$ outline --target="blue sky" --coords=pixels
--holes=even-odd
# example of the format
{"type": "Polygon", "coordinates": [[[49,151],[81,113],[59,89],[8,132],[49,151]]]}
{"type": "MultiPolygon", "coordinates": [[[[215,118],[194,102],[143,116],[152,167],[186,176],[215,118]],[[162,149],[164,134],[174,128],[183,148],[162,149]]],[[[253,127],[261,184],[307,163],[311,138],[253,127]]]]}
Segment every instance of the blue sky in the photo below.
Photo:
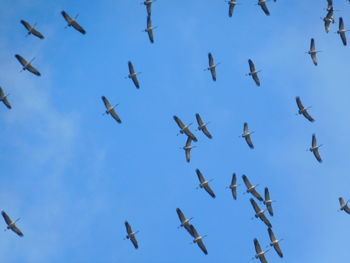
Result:
{"type": "MultiPolygon", "coordinates": [[[[249,262],[254,253],[253,239],[257,237],[263,247],[269,243],[265,225],[252,217],[254,213],[242,184],[238,191],[238,200],[234,201],[226,187],[230,182],[232,173],[236,172],[241,183],[241,175],[246,174],[262,193],[265,186],[269,187],[272,199],[278,200],[274,205],[275,215],[271,220],[275,234],[286,241],[280,243],[285,255],[284,262],[348,262],[349,215],[337,212],[339,195],[349,200],[349,164],[348,155],[350,126],[348,110],[350,93],[348,84],[350,53],[335,33],[338,25],[333,23],[330,33],[326,34],[320,17],[325,15],[326,1],[280,1],[267,3],[272,16],[266,17],[254,1],[244,1],[236,7],[232,18],[228,18],[228,6],[222,1],[158,1],[153,5],[154,45],[150,44],[146,34],[140,31],[146,27],[146,9],[136,1],[125,0],[113,1],[53,1],[4,0],[0,12],[0,57],[1,85],[8,94],[13,110],[0,107],[1,164],[0,205],[13,219],[21,217],[18,225],[26,235],[22,238],[6,231],[0,235],[0,252],[3,262],[226,262],[249,262]],[[171,116],[178,115],[185,123],[194,122],[197,111],[201,114],[214,138],[210,140],[200,133],[189,164],[180,148],[186,141],[185,136],[176,136],[178,129],[171,116]],[[196,245],[190,245],[191,238],[185,230],[176,228],[179,224],[175,210],[178,206],[190,218],[200,234],[208,234],[204,241],[209,253],[206,257],[196,245]],[[120,126],[108,116],[103,116],[102,94],[118,105],[117,111],[123,122],[120,126]],[[14,54],[19,54],[28,59],[36,57],[33,63],[42,74],[41,78],[20,70],[14,54]],[[215,180],[210,184],[218,197],[214,200],[202,190],[197,190],[196,168],[200,169],[206,178],[215,180]],[[65,23],[61,15],[62,9],[74,16],[79,13],[78,22],[88,31],[85,36],[70,28],[64,29],[65,23]],[[300,96],[305,106],[312,105],[310,112],[317,122],[311,124],[301,116],[296,116],[295,96],[300,96]],[[319,150],[325,162],[319,164],[310,152],[304,151],[310,146],[312,133],[316,133],[319,142],[325,145],[319,150]],[[135,250],[130,242],[125,240],[124,220],[130,221],[134,230],[138,230],[139,249],[135,250]],[[21,18],[35,24],[45,37],[44,41],[31,36],[26,38],[21,18]],[[143,72],[139,77],[141,88],[137,90],[127,76],[127,60],[133,61],[136,70],[143,72]],[[212,53],[216,62],[222,62],[217,68],[217,82],[212,81],[209,72],[205,72],[208,51],[212,53]],[[252,137],[256,149],[250,150],[240,135],[245,121],[255,132],[252,137]],[[252,79],[246,76],[249,57],[260,72],[261,87],[256,87],[252,79]],[[318,54],[319,64],[316,68],[307,54],[311,37],[315,38],[317,48],[324,51],[318,54]]],[[[336,21],[342,15],[346,27],[350,28],[350,3],[334,0],[336,21]]],[[[269,262],[281,261],[273,250],[266,255],[269,262]]]]}

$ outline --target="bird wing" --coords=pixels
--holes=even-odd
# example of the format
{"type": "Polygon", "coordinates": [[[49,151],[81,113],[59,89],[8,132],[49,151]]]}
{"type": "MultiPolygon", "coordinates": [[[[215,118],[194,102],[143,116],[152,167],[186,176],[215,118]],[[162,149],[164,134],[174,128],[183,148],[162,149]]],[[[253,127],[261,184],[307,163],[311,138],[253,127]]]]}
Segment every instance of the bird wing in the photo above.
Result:
{"type": "Polygon", "coordinates": [[[185,147],[191,146],[192,141],[191,137],[187,137],[186,143],[185,147]]]}
{"type": "Polygon", "coordinates": [[[204,244],[202,239],[201,239],[197,241],[197,244],[203,252],[203,253],[207,255],[208,253],[206,248],[204,244]]]}
{"type": "Polygon", "coordinates": [[[283,258],[283,254],[281,249],[279,245],[279,243],[276,243],[273,245],[275,250],[279,256],[279,257],[283,258]]]}
{"type": "Polygon", "coordinates": [[[248,61],[250,69],[250,72],[255,72],[255,66],[252,60],[250,58],[248,61]]]}
{"type": "Polygon", "coordinates": [[[318,162],[322,162],[322,159],[319,153],[318,148],[313,150],[314,155],[318,162]]]}
{"type": "Polygon", "coordinates": [[[311,122],[314,122],[314,120],[311,116],[307,111],[308,110],[304,110],[302,114],[303,114],[303,116],[311,122]]]}
{"type": "Polygon", "coordinates": [[[195,238],[199,236],[198,233],[193,225],[191,223],[190,227],[191,231],[193,237],[195,238]]]}
{"type": "Polygon", "coordinates": [[[191,129],[187,128],[184,130],[184,133],[194,141],[197,142],[198,141],[196,137],[194,135],[190,130],[191,129]]]}
{"type": "Polygon", "coordinates": [[[263,199],[260,194],[255,190],[257,189],[254,189],[250,191],[252,195],[260,201],[263,201],[263,199]]]}
{"type": "Polygon", "coordinates": [[[22,66],[25,66],[27,63],[27,61],[21,56],[17,54],[15,56],[17,60],[21,63],[22,66]]]}
{"type": "Polygon", "coordinates": [[[265,201],[268,200],[270,200],[270,196],[269,191],[267,187],[265,187],[264,192],[265,197],[265,201]]]}
{"type": "Polygon", "coordinates": [[[254,148],[254,146],[251,139],[250,135],[246,135],[248,136],[245,136],[245,139],[249,147],[252,149],[254,148]]]}
{"type": "Polygon", "coordinates": [[[32,30],[32,34],[36,36],[41,39],[44,39],[44,37],[39,31],[34,28],[32,30]]]}
{"type": "Polygon", "coordinates": [[[296,102],[299,110],[303,110],[304,108],[304,107],[299,96],[296,97],[296,102]]]}
{"type": "Polygon", "coordinates": [[[9,225],[13,222],[12,221],[5,211],[2,211],[1,213],[7,225],[9,225]]]}
{"type": "Polygon", "coordinates": [[[29,63],[26,67],[27,70],[36,75],[39,76],[41,75],[39,71],[34,67],[30,64],[29,63]]]}
{"type": "Polygon", "coordinates": [[[266,259],[265,255],[261,255],[259,258],[261,262],[262,263],[268,263],[266,259]]]}
{"type": "Polygon", "coordinates": [[[213,57],[211,53],[208,53],[209,65],[210,67],[214,65],[214,61],[213,57]]]}
{"type": "Polygon", "coordinates": [[[262,251],[261,247],[257,239],[255,237],[254,241],[254,245],[256,253],[257,254],[261,253],[262,251]]]}
{"type": "Polygon", "coordinates": [[[236,5],[230,4],[229,5],[229,17],[232,17],[234,9],[234,6],[236,5]]]}
{"type": "Polygon", "coordinates": [[[23,20],[21,20],[20,22],[29,32],[31,28],[31,27],[29,23],[23,20]]]}
{"type": "Polygon", "coordinates": [[[201,118],[199,113],[196,113],[196,116],[195,114],[197,122],[199,127],[201,127],[203,124],[203,122],[201,118]]]}
{"type": "Polygon", "coordinates": [[[205,179],[199,169],[196,169],[196,173],[198,178],[200,182],[201,183],[205,182],[205,179]]]}
{"type": "Polygon", "coordinates": [[[261,210],[256,202],[253,198],[250,198],[250,201],[252,205],[255,212],[257,213],[261,210]]]}
{"type": "Polygon", "coordinates": [[[213,81],[216,81],[216,71],[215,67],[211,67],[213,68],[210,68],[210,70],[213,81]]]}
{"type": "Polygon", "coordinates": [[[318,62],[317,58],[316,53],[312,53],[311,56],[312,60],[315,66],[316,64],[317,66],[318,62]]]}
{"type": "Polygon", "coordinates": [[[344,199],[341,197],[339,197],[339,202],[341,207],[343,207],[345,204],[344,199]]]}
{"type": "Polygon", "coordinates": [[[212,136],[208,130],[206,126],[205,125],[202,129],[203,133],[210,139],[212,138],[212,136]]]}
{"type": "Polygon", "coordinates": [[[327,34],[330,30],[330,24],[331,22],[330,21],[325,19],[324,24],[325,30],[327,34]]]}
{"type": "Polygon", "coordinates": [[[146,7],[148,16],[150,16],[152,11],[151,8],[152,10],[151,6],[151,2],[150,4],[147,4],[146,7]]]}
{"type": "Polygon", "coordinates": [[[185,150],[186,160],[188,162],[190,162],[190,155],[191,149],[187,149],[185,150]]]}
{"type": "Polygon", "coordinates": [[[249,180],[246,175],[242,175],[242,178],[247,188],[248,189],[252,187],[252,185],[250,181],[249,180]]]}
{"type": "Polygon", "coordinates": [[[192,231],[192,227],[191,229],[192,225],[190,224],[186,224],[184,227],[193,238],[194,236],[194,235],[192,231]]]}
{"type": "Polygon", "coordinates": [[[255,82],[257,86],[260,86],[260,80],[257,74],[258,73],[256,73],[252,75],[252,77],[255,82]]]}
{"type": "Polygon", "coordinates": [[[12,225],[11,230],[17,234],[18,236],[22,237],[23,235],[23,234],[19,228],[15,225],[12,225]]]}
{"type": "Polygon", "coordinates": [[[150,42],[153,43],[154,43],[153,30],[151,29],[147,31],[149,38],[150,42]]]}
{"type": "Polygon", "coordinates": [[[265,215],[266,214],[260,214],[260,216],[259,216],[262,221],[269,227],[271,228],[272,226],[270,222],[265,215]]]}
{"type": "Polygon", "coordinates": [[[8,97],[6,97],[2,100],[5,105],[8,109],[11,109],[12,107],[10,103],[7,98],[8,97]]]}
{"type": "Polygon", "coordinates": [[[180,119],[180,118],[174,115],[173,118],[181,130],[182,129],[185,127],[185,126],[181,120],[180,119]]]}
{"type": "Polygon", "coordinates": [[[101,97],[105,106],[107,110],[111,108],[112,107],[108,99],[104,96],[101,97]]]}
{"type": "Polygon", "coordinates": [[[312,147],[316,147],[317,146],[317,142],[315,134],[312,134],[312,147]]]}
{"type": "Polygon", "coordinates": [[[243,129],[244,127],[243,131],[244,133],[248,133],[249,132],[248,123],[247,124],[245,121],[244,125],[243,129]]]}
{"type": "Polygon", "coordinates": [[[339,17],[339,31],[342,30],[344,30],[344,25],[343,18],[341,17],[339,17]]]}
{"type": "Polygon", "coordinates": [[[350,214],[350,209],[348,205],[347,204],[344,208],[344,211],[349,214],[350,214]]]}
{"type": "Polygon", "coordinates": [[[183,223],[186,219],[180,208],[176,208],[176,211],[178,216],[181,223],[183,223]]]}
{"type": "Polygon", "coordinates": [[[77,21],[73,21],[71,25],[72,25],[72,27],[76,29],[78,31],[83,34],[86,34],[86,32],[83,28],[77,21]]]}
{"type": "Polygon", "coordinates": [[[3,90],[0,86],[0,97],[4,97],[5,95],[3,90]]]}
{"type": "Polygon", "coordinates": [[[130,239],[136,250],[137,248],[138,250],[138,243],[136,239],[135,235],[134,235],[130,237],[130,239]]]}
{"type": "Polygon", "coordinates": [[[72,18],[64,11],[61,11],[62,16],[63,16],[67,23],[71,23],[72,22],[72,18]]]}
{"type": "Polygon", "coordinates": [[[273,242],[277,239],[276,238],[271,228],[268,228],[268,232],[270,239],[271,242],[273,242]]]}
{"type": "Polygon", "coordinates": [[[266,206],[268,211],[271,216],[273,216],[273,211],[272,204],[271,203],[267,203],[266,206]]]}
{"type": "Polygon", "coordinates": [[[270,13],[265,2],[261,2],[260,5],[265,14],[268,16],[270,15],[270,13]]]}
{"type": "Polygon", "coordinates": [[[231,185],[236,185],[237,179],[237,177],[235,173],[232,174],[231,185]]]}
{"type": "Polygon", "coordinates": [[[209,195],[213,198],[215,198],[216,197],[214,192],[213,191],[210,187],[209,184],[206,184],[204,187],[204,188],[209,195]]]}
{"type": "Polygon", "coordinates": [[[153,32],[152,28],[151,30],[152,24],[151,18],[149,15],[147,18],[147,32],[151,43],[154,43],[153,32]]]}
{"type": "Polygon", "coordinates": [[[134,82],[135,87],[139,89],[140,87],[138,80],[136,75],[133,75],[132,78],[133,84],[134,82]]]}
{"type": "Polygon", "coordinates": [[[311,38],[310,47],[310,51],[315,51],[315,42],[313,38],[311,38]]]}
{"type": "Polygon", "coordinates": [[[130,224],[126,221],[125,220],[125,225],[127,233],[130,234],[132,233],[132,230],[130,224]]]}
{"type": "Polygon", "coordinates": [[[341,32],[340,35],[342,41],[344,46],[346,46],[347,45],[347,41],[346,37],[345,32],[341,32]]]}
{"type": "Polygon", "coordinates": [[[130,74],[134,74],[135,73],[133,65],[131,61],[128,61],[128,65],[129,71],[130,74]]]}
{"type": "Polygon", "coordinates": [[[115,109],[113,109],[109,112],[113,118],[119,123],[121,123],[122,122],[120,118],[116,112],[115,109]]]}

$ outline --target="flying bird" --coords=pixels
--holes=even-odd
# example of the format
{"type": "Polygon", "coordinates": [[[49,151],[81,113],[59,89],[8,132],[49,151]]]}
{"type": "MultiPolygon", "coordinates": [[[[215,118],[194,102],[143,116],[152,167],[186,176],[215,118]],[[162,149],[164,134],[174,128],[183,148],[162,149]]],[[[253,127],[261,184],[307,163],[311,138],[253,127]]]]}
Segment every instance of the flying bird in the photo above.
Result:
{"type": "Polygon", "coordinates": [[[269,249],[265,251],[262,250],[260,245],[257,239],[255,237],[254,242],[254,244],[256,253],[255,258],[260,260],[261,263],[268,263],[265,256],[265,252],[266,253],[271,249],[269,249]]]}
{"type": "Polygon", "coordinates": [[[213,81],[216,81],[216,66],[220,64],[220,62],[216,64],[214,64],[214,60],[212,55],[209,51],[208,55],[209,65],[209,67],[204,70],[208,70],[212,73],[211,74],[213,81]]]}
{"type": "Polygon", "coordinates": [[[140,87],[137,77],[138,74],[141,74],[141,72],[135,73],[135,71],[133,65],[131,61],[128,61],[129,75],[126,77],[132,79],[133,82],[136,88],[139,89],[140,87]]]}
{"type": "Polygon", "coordinates": [[[65,20],[66,20],[67,24],[68,27],[72,27],[71,26],[78,31],[83,34],[86,34],[86,32],[83,28],[76,20],[77,19],[79,15],[75,15],[77,16],[73,19],[64,11],[61,12],[61,13],[65,20]]]}
{"type": "Polygon", "coordinates": [[[250,135],[254,133],[254,131],[250,132],[249,131],[248,124],[246,123],[244,123],[243,132],[244,133],[240,136],[243,138],[245,138],[246,142],[251,149],[255,148],[254,147],[253,143],[252,142],[251,137],[250,135]]]}
{"type": "Polygon", "coordinates": [[[229,17],[232,17],[234,9],[234,7],[238,4],[236,0],[230,0],[225,2],[229,3],[228,4],[229,6],[229,17]]]}
{"type": "Polygon", "coordinates": [[[198,125],[198,130],[201,130],[210,140],[212,137],[212,136],[209,132],[207,128],[208,127],[206,127],[209,122],[205,123],[202,120],[199,114],[200,113],[196,113],[196,118],[198,125]]]}
{"type": "Polygon", "coordinates": [[[298,109],[298,114],[302,114],[305,118],[311,122],[314,122],[314,120],[309,114],[307,111],[307,110],[312,107],[308,107],[306,109],[303,105],[299,96],[296,97],[296,101],[299,111],[298,109]]]}
{"type": "Polygon", "coordinates": [[[335,22],[333,12],[334,14],[334,10],[332,9],[330,9],[330,11],[329,9],[325,18],[323,18],[325,30],[327,34],[330,30],[330,24],[335,22]]]}
{"type": "Polygon", "coordinates": [[[187,137],[186,144],[183,148],[182,146],[182,149],[185,150],[186,161],[189,162],[190,162],[190,153],[193,148],[194,148],[196,147],[191,145],[192,141],[191,137],[187,137]]]}
{"type": "Polygon", "coordinates": [[[127,233],[126,239],[130,239],[136,250],[137,248],[138,250],[138,243],[135,237],[135,235],[140,231],[133,232],[131,227],[129,223],[126,221],[125,220],[125,225],[127,233]]]}
{"type": "Polygon", "coordinates": [[[147,0],[142,3],[140,4],[144,4],[146,7],[148,17],[149,15],[150,17],[152,9],[151,6],[152,8],[152,3],[156,1],[157,0],[147,0]]]}
{"type": "Polygon", "coordinates": [[[16,221],[12,221],[10,217],[7,215],[5,211],[2,211],[1,213],[7,225],[7,229],[6,227],[5,231],[10,229],[18,235],[18,236],[23,237],[23,234],[20,229],[16,226],[16,222],[21,219],[19,217],[16,221]]]}
{"type": "Polygon", "coordinates": [[[174,115],[173,118],[179,127],[180,129],[180,134],[185,134],[189,137],[194,141],[196,142],[198,141],[196,137],[194,135],[190,130],[189,127],[192,123],[188,124],[189,125],[184,125],[182,121],[178,117],[174,115]]]}
{"type": "Polygon", "coordinates": [[[17,54],[15,56],[18,61],[19,61],[22,66],[23,66],[21,71],[27,70],[32,73],[38,76],[41,76],[40,72],[34,67],[31,64],[31,62],[36,58],[34,58],[29,62],[28,62],[21,56],[17,54]]]}
{"type": "Polygon", "coordinates": [[[2,101],[7,108],[10,109],[12,108],[10,103],[9,102],[7,98],[9,94],[5,94],[2,88],[0,86],[0,101],[2,101]]]}
{"type": "Polygon", "coordinates": [[[232,176],[231,183],[229,187],[227,188],[230,188],[232,192],[232,195],[235,201],[237,198],[237,189],[238,185],[237,184],[237,178],[235,173],[233,173],[232,176]]]}
{"type": "Polygon", "coordinates": [[[200,188],[204,188],[207,193],[213,198],[215,198],[216,197],[212,189],[210,188],[209,183],[209,182],[213,180],[208,181],[205,179],[199,169],[196,169],[196,171],[198,178],[200,182],[199,186],[200,188]]]}
{"type": "Polygon", "coordinates": [[[265,204],[268,211],[271,216],[273,216],[273,213],[272,202],[274,202],[274,200],[271,200],[270,197],[269,191],[267,187],[266,186],[264,192],[265,196],[265,200],[262,202],[265,204]]]}
{"type": "Polygon", "coordinates": [[[250,59],[249,58],[248,63],[249,63],[250,71],[247,75],[252,76],[252,77],[255,82],[257,86],[260,86],[260,81],[258,75],[259,72],[261,72],[261,70],[256,71],[255,66],[252,60],[250,59]]]}
{"type": "Polygon", "coordinates": [[[313,38],[311,38],[310,46],[310,50],[307,53],[310,55],[313,62],[316,67],[318,64],[318,62],[316,54],[319,52],[320,52],[322,51],[317,51],[315,47],[315,42],[313,38]]]}
{"type": "Polygon", "coordinates": [[[120,118],[116,112],[115,109],[115,107],[119,105],[117,103],[115,106],[111,106],[110,102],[109,101],[105,96],[102,96],[102,100],[106,108],[105,114],[110,114],[113,118],[114,119],[119,123],[121,123],[122,122],[120,118]]]}
{"type": "Polygon", "coordinates": [[[347,45],[347,41],[345,33],[350,30],[345,30],[344,25],[343,18],[341,17],[339,17],[339,30],[336,32],[340,35],[343,45],[345,46],[347,45]]]}
{"type": "Polygon", "coordinates": [[[271,228],[268,228],[268,232],[270,239],[271,243],[270,241],[270,246],[273,246],[278,255],[282,258],[283,258],[283,254],[281,249],[279,245],[279,242],[283,240],[284,239],[277,240],[271,228]]]}
{"type": "Polygon", "coordinates": [[[151,43],[154,43],[153,30],[154,29],[158,27],[153,27],[152,25],[151,16],[148,16],[147,19],[147,27],[144,31],[148,33],[149,39],[151,43]]]}
{"type": "Polygon", "coordinates": [[[316,137],[314,133],[312,136],[312,144],[310,148],[309,147],[309,151],[313,152],[314,155],[317,160],[317,161],[321,163],[322,161],[321,157],[318,150],[322,145],[321,143],[321,145],[317,145],[316,137]]]}
{"type": "Polygon", "coordinates": [[[266,4],[266,0],[259,0],[257,5],[261,5],[260,6],[265,14],[265,15],[269,16],[270,14],[269,10],[268,9],[266,4]]]}
{"type": "Polygon", "coordinates": [[[35,29],[35,25],[33,26],[30,25],[27,21],[23,20],[20,21],[20,22],[27,30],[28,31],[26,36],[31,34],[41,39],[44,39],[44,37],[39,31],[35,29]]]}
{"type": "Polygon", "coordinates": [[[195,235],[192,232],[190,221],[191,219],[192,221],[193,217],[188,219],[189,218],[186,218],[180,208],[176,208],[176,211],[178,216],[181,223],[179,227],[177,228],[184,227],[192,237],[193,236],[195,235]]]}
{"type": "Polygon", "coordinates": [[[268,227],[272,227],[271,223],[270,222],[267,218],[264,213],[264,210],[260,209],[260,208],[256,202],[253,198],[250,198],[250,201],[252,205],[255,212],[255,216],[256,218],[260,218],[268,227]]]}
{"type": "Polygon", "coordinates": [[[193,243],[197,243],[197,244],[206,256],[208,254],[207,250],[203,242],[203,238],[207,236],[208,235],[200,236],[193,225],[190,225],[191,232],[193,233],[193,237],[194,237],[193,243]]]}
{"type": "Polygon", "coordinates": [[[350,214],[350,209],[348,205],[348,203],[349,201],[345,203],[344,199],[341,197],[339,197],[340,209],[342,211],[344,211],[348,214],[350,214]]]}
{"type": "Polygon", "coordinates": [[[260,184],[254,185],[253,186],[246,175],[242,175],[242,178],[246,187],[247,188],[246,193],[250,193],[256,198],[260,201],[263,201],[263,199],[260,194],[256,191],[256,187],[260,184]]]}

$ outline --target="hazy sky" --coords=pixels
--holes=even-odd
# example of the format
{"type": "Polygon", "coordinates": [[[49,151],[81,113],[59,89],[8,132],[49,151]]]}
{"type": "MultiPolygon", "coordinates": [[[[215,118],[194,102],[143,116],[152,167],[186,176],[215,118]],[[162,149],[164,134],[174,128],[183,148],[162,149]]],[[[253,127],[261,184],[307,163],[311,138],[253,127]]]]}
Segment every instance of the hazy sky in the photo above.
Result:
{"type": "MultiPolygon", "coordinates": [[[[281,244],[285,257],[283,261],[288,263],[301,262],[336,263],[348,262],[349,215],[339,211],[338,196],[350,199],[349,124],[349,72],[350,49],[343,46],[337,33],[338,17],[342,15],[346,27],[350,29],[350,2],[334,0],[336,22],[327,35],[320,17],[326,16],[327,0],[267,2],[272,16],[266,17],[255,1],[244,1],[236,7],[232,18],[228,18],[228,5],[220,0],[158,1],[153,4],[154,45],[149,42],[147,34],[141,31],[146,27],[146,11],[140,0],[84,1],[2,0],[0,12],[0,85],[8,94],[13,110],[0,105],[1,149],[0,209],[4,210],[14,219],[21,218],[18,224],[24,234],[23,239],[8,231],[0,234],[1,262],[145,262],[149,263],[202,262],[250,262],[255,253],[252,239],[257,238],[264,249],[269,242],[266,226],[258,219],[251,220],[254,213],[241,178],[245,173],[262,194],[265,186],[269,187],[275,213],[270,219],[277,237],[286,239],[281,244]],[[209,253],[206,257],[195,244],[190,245],[192,238],[184,229],[177,229],[179,221],[175,210],[179,206],[187,217],[194,217],[192,222],[200,234],[208,236],[203,240],[209,253]],[[177,115],[186,123],[195,122],[191,127],[198,139],[189,164],[181,147],[187,142],[184,135],[176,136],[179,130],[172,115],[177,115]],[[197,190],[196,168],[200,169],[206,178],[215,180],[210,184],[218,197],[213,199],[201,189],[197,190]],[[119,125],[109,116],[103,116],[102,94],[118,106],[117,111],[123,122],[119,125]],[[35,56],[33,64],[42,74],[41,78],[21,70],[14,54],[19,54],[29,60],[35,56]],[[301,116],[296,116],[295,96],[300,96],[305,106],[312,106],[309,113],[317,120],[312,124],[301,116]],[[74,16],[79,13],[78,21],[87,31],[86,36],[66,26],[61,10],[74,16]],[[139,249],[135,250],[125,236],[125,219],[138,231],[139,249]],[[25,37],[26,31],[20,23],[21,18],[33,24],[45,35],[44,41],[32,36],[25,37]],[[305,150],[310,147],[312,133],[316,133],[324,163],[319,164],[311,153],[305,150]],[[196,130],[195,115],[199,112],[213,135],[212,141],[196,130]],[[133,62],[136,71],[141,71],[139,91],[127,78],[129,59],[133,62]],[[213,83],[209,71],[203,71],[208,65],[207,52],[212,53],[216,62],[222,62],[217,68],[217,81],[213,83]],[[261,87],[257,87],[247,75],[249,57],[260,72],[261,87]],[[245,121],[249,123],[255,148],[251,150],[240,136],[245,121]],[[312,36],[319,51],[319,66],[313,65],[307,52],[312,36]],[[228,188],[233,171],[239,176],[238,200],[234,201],[228,188]]],[[[281,261],[272,249],[266,256],[269,262],[281,261]]]]}

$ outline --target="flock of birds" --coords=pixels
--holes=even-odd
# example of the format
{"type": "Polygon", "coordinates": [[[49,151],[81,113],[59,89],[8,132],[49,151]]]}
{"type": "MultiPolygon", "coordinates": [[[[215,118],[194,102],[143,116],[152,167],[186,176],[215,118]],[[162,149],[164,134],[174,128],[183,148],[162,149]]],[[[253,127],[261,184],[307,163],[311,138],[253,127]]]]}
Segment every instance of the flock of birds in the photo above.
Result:
{"type": "MultiPolygon", "coordinates": [[[[267,227],[268,234],[270,239],[270,246],[274,248],[279,257],[284,257],[279,243],[284,239],[277,239],[272,229],[272,225],[265,214],[265,210],[260,208],[257,201],[262,202],[265,206],[270,216],[274,215],[272,204],[275,201],[270,198],[269,188],[265,187],[264,192],[264,198],[257,192],[257,185],[251,183],[246,175],[242,175],[242,180],[246,187],[246,193],[251,194],[253,198],[249,199],[255,213],[254,217],[260,219],[267,227]]],[[[190,222],[194,218],[187,218],[180,208],[176,208],[176,212],[180,221],[179,228],[183,228],[190,234],[193,239],[193,243],[197,244],[204,254],[209,254],[204,244],[203,239],[206,235],[201,236],[196,229],[190,222]]],[[[185,152],[186,161],[190,163],[191,155],[191,150],[195,147],[191,143],[199,141],[190,129],[191,123],[185,125],[177,115],[172,117],[180,129],[178,135],[183,134],[187,136],[185,146],[181,147],[185,152]]],[[[146,6],[147,14],[147,27],[144,31],[148,33],[150,42],[154,43],[153,29],[151,17],[152,11],[152,3],[157,0],[147,0],[142,3],[146,6]]],[[[207,180],[199,169],[195,169],[199,182],[198,188],[202,188],[213,198],[217,197],[209,184],[213,180],[207,180]]],[[[326,33],[330,32],[330,25],[335,22],[333,4],[332,0],[327,0],[327,14],[323,19],[326,33]]],[[[35,58],[28,61],[20,55],[16,54],[15,57],[22,66],[21,72],[26,70],[38,76],[42,74],[31,64],[35,58]]],[[[64,10],[61,13],[67,23],[66,27],[72,27],[82,34],[86,34],[85,30],[76,20],[78,15],[74,18],[70,17],[64,10]]],[[[105,96],[101,96],[106,109],[104,114],[109,114],[118,123],[122,122],[115,109],[118,104],[113,106],[105,96]]],[[[6,230],[10,229],[22,238],[23,234],[16,224],[19,219],[13,221],[4,210],[1,213],[7,225],[6,230]]],[[[315,121],[308,111],[309,107],[304,107],[299,96],[295,98],[298,109],[298,114],[304,116],[308,121],[313,122],[315,121]]],[[[256,253],[254,257],[263,263],[267,263],[265,255],[269,249],[264,251],[261,247],[259,241],[255,238],[253,241],[256,253]]],[[[207,128],[208,122],[204,122],[198,112],[195,116],[198,125],[197,130],[202,131],[207,138],[212,139],[213,137],[207,128]]],[[[244,123],[243,128],[243,133],[239,136],[244,138],[249,148],[254,149],[254,145],[251,136],[254,132],[249,130],[248,123],[244,123]]],[[[139,247],[136,235],[139,231],[134,232],[129,222],[125,221],[126,233],[127,231],[126,239],[130,239],[136,249],[139,247]]],[[[318,162],[323,162],[318,149],[323,145],[317,145],[316,134],[312,134],[312,138],[311,147],[307,150],[312,152],[318,162]]],[[[27,29],[27,35],[34,35],[40,39],[44,39],[43,34],[36,29],[34,25],[30,25],[27,21],[21,20],[20,23],[27,29]]],[[[135,72],[133,64],[130,60],[128,63],[129,73],[126,78],[130,78],[133,82],[138,90],[140,86],[137,76],[141,72],[135,72]]],[[[251,76],[257,86],[261,86],[258,74],[261,70],[256,70],[253,62],[250,58],[248,61],[250,71],[247,75],[251,76]]],[[[209,66],[205,70],[210,71],[212,80],[216,82],[216,66],[221,63],[214,64],[214,59],[212,54],[208,53],[209,66]]],[[[343,18],[339,16],[339,28],[337,32],[340,35],[343,45],[347,46],[346,32],[350,30],[345,30],[343,18]]],[[[313,63],[317,66],[318,62],[316,54],[320,51],[315,48],[315,41],[312,37],[309,51],[305,52],[310,55],[313,63]]],[[[233,199],[237,200],[237,176],[233,172],[231,183],[227,188],[231,190],[233,199]]],[[[8,109],[12,109],[7,95],[0,86],[0,99],[8,109]]],[[[339,196],[340,210],[350,214],[350,208],[343,198],[339,196]]],[[[266,15],[271,15],[266,3],[267,0],[259,0],[258,4],[266,15]]],[[[239,3],[235,0],[226,1],[229,6],[229,18],[233,15],[234,7],[239,3]]]]}

